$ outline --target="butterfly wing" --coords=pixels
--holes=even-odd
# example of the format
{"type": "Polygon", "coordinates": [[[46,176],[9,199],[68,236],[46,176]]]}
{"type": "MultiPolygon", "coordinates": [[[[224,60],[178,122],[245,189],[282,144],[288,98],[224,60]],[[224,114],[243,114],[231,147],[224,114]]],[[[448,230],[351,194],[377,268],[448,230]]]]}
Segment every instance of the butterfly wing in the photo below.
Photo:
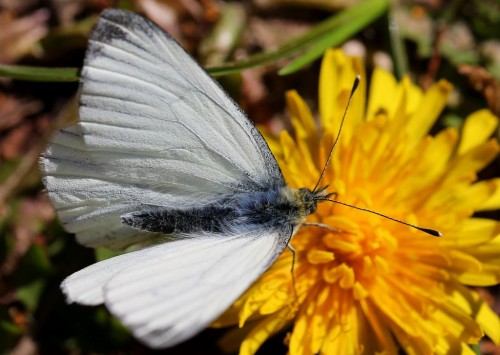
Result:
{"type": "Polygon", "coordinates": [[[119,248],[153,237],[152,233],[140,233],[120,223],[120,215],[141,210],[147,205],[181,208],[200,204],[232,193],[268,189],[270,185],[281,186],[285,184],[279,168],[262,136],[239,108],[227,95],[190,57],[174,40],[150,21],[136,14],[117,10],[105,10],[91,35],[81,78],[82,83],[78,124],[60,131],[40,161],[47,191],[67,230],[76,234],[83,245],[119,248]]]}
{"type": "Polygon", "coordinates": [[[90,266],[70,276],[63,282],[62,287],[69,300],[85,304],[96,304],[105,303],[109,310],[124,324],[130,328],[136,338],[153,348],[162,348],[172,346],[191,337],[209,325],[243,293],[274,261],[284,249],[292,232],[290,226],[276,231],[258,231],[229,236],[207,235],[173,241],[116,257],[90,266]]]}

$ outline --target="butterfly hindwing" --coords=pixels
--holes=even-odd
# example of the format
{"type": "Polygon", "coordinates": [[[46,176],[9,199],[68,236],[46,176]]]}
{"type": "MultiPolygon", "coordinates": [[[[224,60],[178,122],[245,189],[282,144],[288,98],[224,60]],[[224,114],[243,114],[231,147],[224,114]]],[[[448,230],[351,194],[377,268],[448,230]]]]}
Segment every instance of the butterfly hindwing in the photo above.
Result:
{"type": "Polygon", "coordinates": [[[259,230],[245,233],[222,236],[216,235],[193,236],[119,256],[90,266],[72,275],[65,280],[62,287],[69,300],[85,304],[97,304],[104,302],[110,311],[129,327],[135,336],[149,346],[155,348],[172,346],[194,335],[209,325],[243,293],[274,261],[284,249],[292,232],[291,227],[284,227],[279,230],[259,230]]]}

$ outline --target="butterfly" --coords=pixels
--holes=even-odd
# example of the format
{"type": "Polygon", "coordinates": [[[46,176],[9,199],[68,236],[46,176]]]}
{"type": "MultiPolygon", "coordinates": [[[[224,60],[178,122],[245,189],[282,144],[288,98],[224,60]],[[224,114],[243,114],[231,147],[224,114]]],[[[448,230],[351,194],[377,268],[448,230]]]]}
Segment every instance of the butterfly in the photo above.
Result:
{"type": "Polygon", "coordinates": [[[110,8],[103,12],[91,34],[81,75],[79,123],[60,130],[40,159],[44,185],[63,225],[84,246],[122,249],[132,245],[150,245],[141,249],[93,264],[71,275],[60,285],[68,301],[86,305],[104,304],[141,341],[154,349],[173,346],[193,336],[211,324],[278,258],[309,214],[314,213],[318,202],[330,196],[323,187],[294,189],[287,186],[276,160],[256,127],[210,76],[167,34],[153,23],[139,15],[110,8]]]}
{"type": "MultiPolygon", "coordinates": [[[[79,123],[60,130],[40,159],[44,185],[63,225],[84,246],[118,249],[140,244],[143,248],[93,264],[67,277],[60,286],[68,301],[86,305],[105,305],[140,341],[153,348],[171,347],[195,335],[213,322],[266,271],[287,247],[293,252],[290,240],[321,201],[330,201],[374,214],[439,237],[439,232],[410,224],[379,213],[336,200],[320,183],[340,135],[340,128],[315,187],[295,189],[287,186],[277,162],[264,139],[254,125],[213,79],[166,33],[150,21],[134,13],[109,8],[103,12],[91,34],[81,74],[79,123]]],[[[351,92],[351,99],[359,81],[358,76],[351,92]]],[[[316,223],[317,227],[332,228],[316,223]]]]}

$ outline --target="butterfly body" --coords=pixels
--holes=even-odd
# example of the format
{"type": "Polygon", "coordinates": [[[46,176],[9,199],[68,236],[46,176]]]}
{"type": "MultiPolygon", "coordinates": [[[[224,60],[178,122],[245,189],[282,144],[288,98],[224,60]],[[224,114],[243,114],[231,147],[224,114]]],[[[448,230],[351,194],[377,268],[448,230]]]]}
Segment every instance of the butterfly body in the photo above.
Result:
{"type": "Polygon", "coordinates": [[[275,229],[285,224],[292,225],[294,228],[300,226],[308,215],[315,211],[317,202],[318,194],[306,189],[293,189],[285,185],[284,187],[271,187],[267,190],[248,193],[240,193],[220,198],[215,202],[200,206],[182,209],[165,208],[157,207],[138,212],[130,213],[121,217],[123,223],[139,230],[166,234],[207,232],[223,234],[246,232],[265,229],[275,229]]]}

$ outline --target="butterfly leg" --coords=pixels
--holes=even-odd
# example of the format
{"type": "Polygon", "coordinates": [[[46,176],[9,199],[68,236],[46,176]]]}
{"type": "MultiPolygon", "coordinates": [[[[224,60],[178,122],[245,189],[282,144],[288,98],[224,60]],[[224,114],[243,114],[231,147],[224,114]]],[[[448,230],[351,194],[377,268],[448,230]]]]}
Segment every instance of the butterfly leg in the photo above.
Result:
{"type": "Polygon", "coordinates": [[[298,296],[296,286],[294,271],[296,259],[296,252],[295,250],[289,242],[287,245],[287,248],[291,251],[292,255],[292,263],[291,270],[292,284],[294,292],[295,297],[295,301],[298,305],[298,296]]]}
{"type": "Polygon", "coordinates": [[[323,228],[333,232],[340,233],[346,232],[340,229],[331,227],[331,226],[322,223],[310,222],[307,222],[303,223],[303,226],[316,227],[323,228]]]}

